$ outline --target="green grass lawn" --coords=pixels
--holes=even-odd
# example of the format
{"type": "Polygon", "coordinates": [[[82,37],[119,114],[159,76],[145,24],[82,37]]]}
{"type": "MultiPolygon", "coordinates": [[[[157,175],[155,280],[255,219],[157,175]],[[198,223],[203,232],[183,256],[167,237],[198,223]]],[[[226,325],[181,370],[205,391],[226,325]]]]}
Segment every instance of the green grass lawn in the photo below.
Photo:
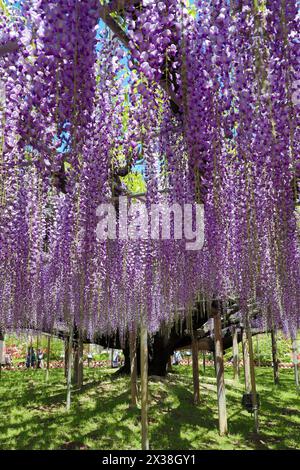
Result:
{"type": "MultiPolygon", "coordinates": [[[[65,412],[65,401],[66,391],[63,369],[50,370],[50,380],[45,383],[45,370],[23,371],[3,371],[0,381],[0,449],[140,449],[140,410],[130,408],[129,378],[115,376],[113,370],[93,369],[85,369],[85,380],[83,390],[73,392],[73,401],[71,411],[65,412]]],[[[229,429],[230,434],[226,437],[220,438],[217,431],[218,421],[215,380],[213,368],[206,368],[206,375],[201,374],[201,404],[195,407],[192,402],[192,390],[191,367],[179,366],[163,381],[150,381],[150,445],[152,449],[168,450],[201,449],[300,449],[300,402],[295,390],[292,370],[280,370],[281,384],[277,387],[273,386],[272,368],[257,368],[258,391],[261,397],[261,408],[260,412],[261,432],[258,437],[253,434],[253,420],[250,414],[242,409],[241,402],[243,384],[237,385],[232,380],[232,369],[226,369],[227,387],[227,402],[229,429]]]]}

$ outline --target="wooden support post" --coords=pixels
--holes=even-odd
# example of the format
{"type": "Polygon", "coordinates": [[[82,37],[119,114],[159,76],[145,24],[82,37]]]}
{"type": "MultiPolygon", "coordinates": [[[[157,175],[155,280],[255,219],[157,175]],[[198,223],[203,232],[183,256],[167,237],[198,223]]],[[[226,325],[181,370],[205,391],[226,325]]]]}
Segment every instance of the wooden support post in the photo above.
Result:
{"type": "Polygon", "coordinates": [[[36,371],[38,368],[38,362],[39,364],[38,358],[39,342],[39,335],[37,334],[36,349],[36,371]]]}
{"type": "Polygon", "coordinates": [[[131,405],[135,407],[137,406],[137,394],[138,396],[137,389],[137,359],[136,338],[136,331],[132,331],[130,332],[129,333],[129,337],[130,359],[130,363],[131,385],[131,405]]]}
{"type": "Polygon", "coordinates": [[[113,364],[114,354],[114,350],[112,347],[111,352],[111,368],[115,367],[114,366],[113,364]]]}
{"type": "Polygon", "coordinates": [[[203,373],[205,376],[206,368],[206,353],[207,352],[203,351],[203,373]]]}
{"type": "Polygon", "coordinates": [[[233,370],[234,380],[239,381],[240,370],[239,369],[239,356],[238,337],[238,332],[236,327],[233,327],[232,335],[233,341],[233,370]]]}
{"type": "Polygon", "coordinates": [[[142,450],[149,450],[148,425],[148,334],[146,325],[142,322],[141,329],[140,338],[141,368],[141,422],[142,430],[141,428],[142,440],[142,450]]]}
{"type": "Polygon", "coordinates": [[[48,338],[47,349],[47,357],[46,374],[46,381],[50,380],[49,379],[50,360],[51,344],[51,337],[49,334],[48,338]]]}
{"type": "Polygon", "coordinates": [[[214,348],[213,355],[213,359],[215,372],[215,376],[217,376],[217,367],[216,363],[217,365],[216,356],[216,352],[214,348]]]}
{"type": "Polygon", "coordinates": [[[78,386],[81,388],[83,385],[84,372],[83,363],[83,357],[84,347],[82,339],[80,337],[79,344],[79,359],[78,378],[78,386]]]}
{"type": "Polygon", "coordinates": [[[73,346],[73,330],[71,327],[68,344],[68,360],[67,381],[67,395],[66,408],[68,412],[70,409],[71,403],[71,399],[72,379],[72,362],[73,356],[72,352],[73,346]]]}
{"type": "MultiPolygon", "coordinates": [[[[87,355],[88,361],[88,366],[90,369],[92,357],[91,352],[91,345],[89,342],[88,347],[88,357],[87,355]]],[[[108,350],[107,351],[108,353],[108,350]]]]}
{"type": "Polygon", "coordinates": [[[77,387],[78,386],[79,366],[79,344],[77,338],[75,341],[74,339],[73,350],[73,366],[72,383],[74,387],[77,387]]]}
{"type": "Polygon", "coordinates": [[[222,330],[221,317],[219,312],[214,317],[214,326],[215,348],[215,361],[217,384],[218,407],[219,417],[219,432],[221,436],[227,434],[228,430],[227,420],[226,399],[225,387],[224,368],[223,347],[222,334],[222,330]]]}
{"type": "Polygon", "coordinates": [[[75,348],[74,359],[74,375],[73,382],[80,390],[83,384],[83,342],[81,338],[79,337],[75,348]]]}
{"type": "Polygon", "coordinates": [[[254,358],[253,346],[252,335],[251,329],[248,317],[247,315],[246,322],[246,328],[248,344],[249,352],[250,373],[251,385],[252,402],[253,406],[254,422],[254,429],[257,434],[259,431],[258,407],[258,406],[256,386],[255,369],[254,358]]]}
{"type": "Polygon", "coordinates": [[[244,369],[245,387],[246,392],[249,393],[251,392],[251,384],[250,365],[249,350],[247,336],[246,332],[243,328],[242,334],[242,338],[243,356],[244,369]]]}
{"type": "Polygon", "coordinates": [[[195,405],[198,405],[200,401],[200,395],[199,374],[199,358],[198,341],[196,336],[196,332],[193,332],[192,337],[192,356],[193,378],[193,400],[195,405]]]}
{"type": "Polygon", "coordinates": [[[259,342],[259,335],[256,335],[256,352],[258,364],[257,364],[259,368],[261,365],[260,353],[259,342]]]}
{"type": "Polygon", "coordinates": [[[2,369],[2,363],[4,363],[4,355],[5,347],[4,338],[4,334],[1,333],[1,330],[0,332],[0,377],[1,379],[2,369]]]}
{"type": "Polygon", "coordinates": [[[271,331],[272,352],[273,369],[274,377],[274,381],[275,385],[278,385],[279,383],[279,366],[277,352],[277,342],[275,329],[273,328],[271,331]]]}
{"type": "Polygon", "coordinates": [[[173,371],[172,370],[172,357],[171,354],[168,358],[167,367],[167,372],[173,371]]]}
{"type": "Polygon", "coordinates": [[[68,372],[68,367],[69,349],[69,345],[68,338],[65,338],[64,341],[65,361],[64,359],[64,371],[65,377],[67,380],[68,372]]]}
{"type": "Polygon", "coordinates": [[[295,379],[296,389],[299,394],[300,391],[299,373],[298,362],[299,364],[298,357],[297,339],[293,339],[292,344],[293,357],[294,369],[294,373],[295,379]]]}

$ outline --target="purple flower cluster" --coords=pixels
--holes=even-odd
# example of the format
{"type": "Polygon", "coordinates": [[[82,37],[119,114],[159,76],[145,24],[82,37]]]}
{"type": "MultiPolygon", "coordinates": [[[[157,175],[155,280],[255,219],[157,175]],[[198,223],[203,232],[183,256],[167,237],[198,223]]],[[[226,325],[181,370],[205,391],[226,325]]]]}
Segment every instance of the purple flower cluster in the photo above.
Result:
{"type": "MultiPolygon", "coordinates": [[[[97,10],[98,1],[73,0],[53,1],[34,0],[24,2],[22,27],[17,29],[18,49],[14,54],[7,55],[4,60],[4,76],[7,75],[6,86],[6,124],[10,138],[6,141],[10,147],[16,142],[20,148],[29,146],[41,155],[36,162],[40,169],[49,172],[50,169],[59,169],[62,160],[57,154],[56,149],[63,148],[69,151],[69,160],[74,166],[78,164],[78,150],[85,138],[85,130],[90,120],[95,92],[96,29],[98,21],[97,10]]],[[[6,32],[3,36],[12,36],[12,32],[6,32]]],[[[13,32],[17,28],[13,23],[13,32]]]]}
{"type": "Polygon", "coordinates": [[[299,252],[295,215],[297,168],[299,156],[299,112],[291,97],[293,83],[299,76],[299,61],[295,38],[299,36],[299,20],[295,1],[280,2],[267,2],[267,9],[261,9],[251,1],[236,4],[233,9],[224,1],[213,2],[201,1],[198,5],[199,17],[197,26],[188,39],[188,87],[186,96],[185,133],[190,154],[191,176],[195,184],[199,183],[201,196],[205,204],[207,243],[204,250],[203,271],[207,293],[225,299],[231,295],[238,299],[243,312],[249,311],[249,307],[257,304],[262,314],[270,321],[289,331],[295,331],[299,322],[299,283],[300,275],[299,252]]]}
{"type": "Polygon", "coordinates": [[[131,67],[135,67],[149,80],[158,82],[162,79],[166,80],[170,88],[176,93],[179,91],[181,80],[183,38],[191,20],[184,1],[172,0],[160,1],[144,0],[139,7],[131,6],[126,10],[126,17],[128,28],[128,33],[130,40],[129,44],[132,57],[131,67]]]}
{"type": "Polygon", "coordinates": [[[295,210],[299,172],[299,106],[294,99],[294,85],[299,79],[299,17],[295,0],[271,0],[262,9],[254,1],[201,0],[196,4],[197,16],[193,19],[183,1],[143,1],[140,7],[126,9],[131,56],[127,62],[127,54],[115,39],[102,30],[96,53],[97,1],[79,0],[45,1],[35,0],[25,3],[22,17],[8,23],[0,19],[0,44],[15,38],[21,47],[15,52],[0,58],[1,81],[4,91],[0,101],[1,126],[0,155],[0,327],[50,327],[73,322],[89,335],[120,332],[121,336],[147,318],[149,331],[157,331],[161,326],[191,313],[198,294],[207,300],[236,298],[242,313],[260,312],[264,324],[276,325],[292,335],[300,325],[300,259],[295,210]],[[160,202],[179,203],[203,202],[205,210],[205,245],[201,251],[185,251],[185,240],[97,240],[97,206],[113,200],[123,189],[120,175],[139,161],[144,165],[146,189],[145,206],[160,202]],[[167,94],[158,87],[165,82],[182,102],[178,113],[172,112],[167,94]],[[64,190],[54,183],[60,170],[64,190]]]}

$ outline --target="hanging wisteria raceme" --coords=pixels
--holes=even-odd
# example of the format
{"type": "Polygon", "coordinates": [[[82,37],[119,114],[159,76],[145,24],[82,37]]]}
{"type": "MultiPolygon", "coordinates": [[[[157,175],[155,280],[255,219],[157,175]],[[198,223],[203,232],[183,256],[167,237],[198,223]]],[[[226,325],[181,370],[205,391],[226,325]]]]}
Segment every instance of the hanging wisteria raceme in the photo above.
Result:
{"type": "MultiPolygon", "coordinates": [[[[261,68],[266,63],[269,73],[264,84],[263,96],[266,108],[266,118],[269,122],[269,140],[265,139],[262,143],[269,146],[270,155],[266,162],[267,170],[272,186],[273,218],[269,233],[269,243],[271,247],[269,255],[271,257],[270,264],[273,268],[273,283],[276,279],[277,289],[270,289],[271,282],[266,288],[271,300],[271,304],[273,311],[281,320],[285,330],[290,329],[295,335],[299,308],[299,248],[296,236],[295,205],[297,198],[297,167],[299,163],[299,109],[297,113],[297,102],[293,102],[293,85],[300,76],[299,59],[296,42],[300,32],[300,21],[296,2],[288,1],[284,2],[267,2],[268,13],[265,20],[265,27],[270,35],[269,44],[265,45],[265,59],[263,56],[261,68]]],[[[263,285],[266,278],[264,272],[261,280],[263,285]]]]}
{"type": "Polygon", "coordinates": [[[1,206],[1,236],[0,240],[1,256],[1,310],[3,314],[1,318],[1,324],[17,327],[41,326],[39,315],[43,315],[39,303],[40,295],[43,290],[43,274],[45,259],[46,219],[46,202],[42,187],[42,181],[34,170],[27,171],[15,169],[6,181],[5,188],[5,200],[1,206]]]}
{"type": "MultiPolygon", "coordinates": [[[[293,197],[293,188],[296,177],[293,150],[294,123],[290,125],[292,115],[296,112],[290,98],[291,82],[287,72],[295,64],[290,50],[291,44],[289,38],[284,36],[285,20],[289,11],[294,8],[294,20],[296,11],[295,1],[278,4],[272,3],[265,12],[257,10],[255,20],[248,26],[252,28],[254,67],[253,85],[249,90],[252,94],[252,110],[248,109],[244,120],[250,134],[248,140],[251,144],[251,148],[241,148],[247,159],[247,167],[245,173],[245,181],[247,208],[247,222],[252,235],[252,241],[248,248],[248,267],[252,262],[252,279],[253,287],[264,312],[269,317],[270,325],[274,320],[286,330],[296,328],[299,305],[299,248],[296,236],[295,213],[295,201],[293,197]],[[263,34],[265,28],[274,28],[279,41],[268,38],[263,34]],[[249,203],[249,192],[253,202],[249,203]],[[281,14],[278,22],[278,10],[281,14]]],[[[293,27],[288,27],[291,35],[295,34],[296,21],[293,27]]],[[[247,265],[244,265],[244,280],[247,275],[247,265]]],[[[238,137],[245,142],[238,128],[238,137]]],[[[244,236],[249,241],[249,234],[244,236]]]]}
{"type": "Polygon", "coordinates": [[[6,128],[8,145],[12,138],[16,140],[19,148],[28,146],[39,153],[36,162],[40,170],[58,171],[61,166],[62,154],[55,151],[59,148],[68,151],[68,161],[76,168],[81,146],[84,141],[86,127],[90,120],[95,92],[96,29],[98,22],[97,1],[77,0],[52,1],[35,0],[22,3],[23,22],[13,22],[7,27],[8,31],[3,35],[4,39],[15,37],[18,43],[18,47],[14,54],[7,54],[2,61],[4,83],[6,90],[6,128]]]}
{"type": "MultiPolygon", "coordinates": [[[[124,336],[127,328],[138,324],[142,318],[148,318],[149,331],[156,331],[162,321],[170,320],[175,313],[173,305],[192,300],[191,290],[181,288],[189,267],[179,273],[170,268],[177,267],[170,250],[165,262],[157,263],[161,249],[159,241],[145,240],[117,240],[99,241],[96,236],[98,204],[115,201],[115,172],[122,168],[125,152],[130,152],[130,164],[143,155],[146,168],[148,190],[147,197],[149,204],[157,201],[161,156],[159,148],[158,124],[161,119],[162,107],[157,105],[157,92],[153,94],[153,101],[148,100],[142,95],[135,96],[138,87],[134,79],[134,91],[128,102],[120,90],[121,80],[115,79],[121,72],[121,66],[112,53],[113,46],[104,37],[100,49],[105,52],[98,61],[98,83],[92,124],[87,130],[86,142],[82,149],[82,164],[76,176],[77,183],[72,186],[67,183],[67,195],[50,196],[53,203],[52,216],[53,226],[50,231],[47,249],[46,281],[42,300],[45,319],[52,310],[52,324],[60,324],[74,318],[77,326],[91,335],[98,331],[109,334],[118,330],[124,336]],[[138,142],[141,148],[139,157],[134,150],[137,146],[133,138],[138,142]],[[124,105],[127,113],[124,121],[124,105]],[[120,125],[124,131],[120,137],[120,125]]],[[[182,268],[185,264],[185,253],[182,248],[180,254],[173,243],[174,259],[181,259],[182,268]]],[[[175,166],[168,170],[175,174],[175,166]]],[[[74,173],[70,170],[68,178],[74,173]]],[[[181,154],[177,152],[178,161],[181,154]]]]}
{"type": "MultiPolygon", "coordinates": [[[[113,126],[111,121],[112,103],[107,84],[109,76],[101,77],[106,71],[100,67],[100,75],[99,89],[94,101],[98,104],[93,110],[91,122],[85,129],[85,141],[81,149],[82,164],[76,171],[72,167],[66,174],[67,179],[66,194],[59,193],[54,196],[56,211],[53,215],[53,226],[50,232],[48,251],[46,296],[43,297],[51,300],[53,311],[52,316],[56,322],[70,322],[70,319],[75,320],[78,330],[88,323],[91,301],[101,283],[106,274],[105,268],[106,254],[106,246],[96,246],[97,206],[112,194],[109,187],[110,167],[110,154],[114,139],[113,126]],[[73,185],[69,182],[73,179],[73,185]]],[[[48,300],[43,307],[48,310],[48,300]]]]}
{"type": "MultiPolygon", "coordinates": [[[[9,54],[0,57],[1,100],[2,101],[1,110],[1,156],[1,174],[4,178],[4,173],[9,172],[13,165],[20,165],[23,163],[22,155],[15,151],[17,149],[19,138],[18,125],[20,117],[20,104],[24,98],[24,92],[26,77],[22,73],[24,62],[24,57],[20,55],[19,48],[12,50],[9,54]]],[[[24,29],[24,23],[20,18],[8,19],[4,13],[0,12],[0,45],[4,45],[12,43],[19,43],[24,29]]]]}
{"type": "Polygon", "coordinates": [[[126,9],[126,17],[128,24],[128,33],[131,40],[129,44],[132,52],[132,58],[136,60],[140,71],[150,80],[154,80],[158,82],[163,78],[169,80],[174,92],[177,84],[179,84],[181,63],[181,44],[182,32],[187,27],[189,17],[184,2],[174,0],[170,0],[159,2],[152,0],[150,1],[144,1],[138,6],[131,6],[126,9]]]}
{"type": "Polygon", "coordinates": [[[225,299],[230,295],[238,297],[243,312],[248,312],[250,306],[257,301],[263,314],[286,330],[296,329],[299,319],[299,250],[296,232],[293,191],[296,178],[295,148],[299,129],[296,119],[296,109],[291,99],[292,83],[299,75],[293,39],[297,36],[299,24],[296,20],[297,10],[294,2],[270,2],[265,9],[263,4],[250,1],[234,5],[233,14],[226,2],[199,2],[199,26],[189,38],[191,42],[187,50],[191,86],[187,93],[186,132],[192,152],[190,160],[196,181],[201,174],[205,206],[207,243],[204,249],[204,270],[207,287],[212,294],[225,299]],[[271,37],[265,34],[266,29],[273,33],[271,37]]]}
{"type": "Polygon", "coordinates": [[[299,108],[293,88],[299,79],[299,18],[295,0],[275,1],[198,1],[193,15],[183,2],[168,0],[160,2],[143,1],[140,6],[126,9],[131,57],[106,30],[98,32],[96,50],[97,2],[84,0],[42,1],[25,2],[19,18],[1,22],[0,45],[15,39],[20,47],[0,59],[4,95],[1,99],[0,272],[0,327],[49,329],[72,325],[88,336],[119,333],[121,337],[145,320],[151,333],[162,325],[189,314],[199,293],[208,299],[237,299],[243,314],[259,312],[267,326],[276,326],[293,335],[299,326],[300,262],[295,213],[299,164],[299,108]],[[186,238],[176,239],[176,226],[171,225],[171,239],[149,238],[151,224],[141,216],[155,204],[166,203],[182,210],[181,222],[187,218],[195,226],[195,213],[184,205],[196,202],[205,204],[205,244],[203,249],[187,251],[186,238]],[[126,177],[134,175],[137,162],[144,168],[146,193],[141,204],[138,196],[127,199],[129,228],[138,236],[128,237],[121,220],[122,204],[117,197],[127,194],[126,177]],[[106,217],[98,211],[101,204],[111,204],[106,208],[115,216],[117,237],[99,238],[97,230],[106,217]],[[181,102],[181,107],[170,105],[168,94],[160,88],[161,83],[181,102]]]}

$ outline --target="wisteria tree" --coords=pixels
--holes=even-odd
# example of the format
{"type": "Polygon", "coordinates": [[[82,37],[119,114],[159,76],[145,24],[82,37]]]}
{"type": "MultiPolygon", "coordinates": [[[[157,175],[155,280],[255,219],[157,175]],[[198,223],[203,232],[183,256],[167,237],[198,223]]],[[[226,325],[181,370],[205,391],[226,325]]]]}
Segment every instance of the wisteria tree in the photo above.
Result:
{"type": "MultiPolygon", "coordinates": [[[[110,0],[24,0],[20,2],[0,2],[0,69],[1,91],[0,115],[0,330],[34,329],[49,332],[61,325],[68,331],[71,346],[74,332],[82,338],[117,335],[122,343],[141,329],[141,362],[146,371],[147,355],[147,333],[167,332],[185,325],[194,339],[195,305],[200,304],[206,318],[215,316],[216,354],[222,355],[221,314],[234,301],[250,338],[253,324],[271,329],[278,328],[294,338],[299,327],[300,290],[299,233],[296,208],[299,203],[299,19],[299,3],[295,0],[198,0],[190,4],[187,0],[110,0]],[[136,214],[162,203],[180,208],[191,207],[189,217],[193,227],[197,221],[197,206],[204,207],[204,244],[198,250],[186,250],[189,235],[178,236],[174,215],[169,237],[151,237],[151,216],[142,224],[135,221],[136,214]],[[116,228],[106,227],[106,237],[99,238],[99,208],[104,206],[115,216],[116,228]],[[130,177],[138,171],[143,173],[143,193],[137,195],[130,190],[130,177]],[[130,226],[135,228],[134,237],[121,217],[124,199],[119,196],[128,196],[130,226]]],[[[147,448],[146,408],[142,406],[143,447],[147,448]]],[[[223,383],[218,382],[218,395],[224,402],[223,383]]],[[[147,402],[147,391],[142,388],[142,404],[147,402]]],[[[217,361],[218,376],[222,376],[222,363],[217,361]]],[[[228,425],[224,421],[220,429],[225,433],[228,425]]]]}
{"type": "Polygon", "coordinates": [[[128,50],[98,22],[104,8],[109,19],[113,7],[86,0],[42,1],[23,1],[20,9],[4,10],[1,17],[1,220],[1,309],[1,327],[53,327],[58,320],[73,324],[89,335],[119,331],[121,336],[145,319],[150,332],[155,332],[161,325],[189,312],[198,293],[210,299],[238,298],[241,311],[246,315],[251,305],[259,305],[262,322],[278,325],[292,335],[299,325],[299,255],[295,208],[299,170],[299,101],[296,87],[299,83],[299,17],[296,1],[201,1],[188,8],[185,2],[167,1],[120,2],[121,8],[115,5],[114,22],[128,39],[128,50]],[[97,207],[122,192],[121,176],[131,171],[139,160],[144,163],[146,183],[146,205],[161,201],[161,188],[166,188],[168,203],[203,202],[205,210],[205,246],[197,252],[186,252],[184,240],[96,240],[97,207]]]}

